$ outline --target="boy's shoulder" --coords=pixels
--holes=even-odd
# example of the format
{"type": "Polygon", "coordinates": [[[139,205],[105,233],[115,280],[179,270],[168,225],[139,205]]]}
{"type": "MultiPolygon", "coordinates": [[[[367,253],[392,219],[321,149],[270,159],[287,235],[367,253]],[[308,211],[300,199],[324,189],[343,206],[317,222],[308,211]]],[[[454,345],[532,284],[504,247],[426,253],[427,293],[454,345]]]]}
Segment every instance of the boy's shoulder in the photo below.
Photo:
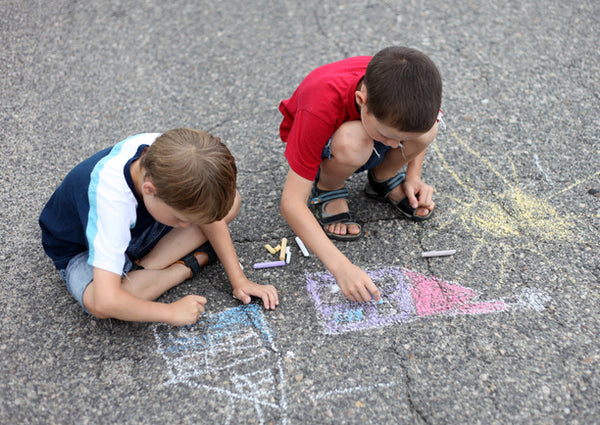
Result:
{"type": "Polygon", "coordinates": [[[354,56],[320,66],[312,71],[306,78],[314,77],[333,76],[348,74],[364,73],[365,70],[372,57],[368,56],[354,56]]]}
{"type": "Polygon", "coordinates": [[[292,98],[297,100],[300,104],[305,102],[311,104],[315,101],[321,102],[324,98],[340,97],[345,100],[350,95],[353,99],[353,94],[357,84],[364,76],[367,66],[371,59],[369,56],[357,56],[344,59],[321,66],[315,69],[306,76],[299,86],[292,98]],[[301,98],[297,95],[302,95],[301,98]]]}
{"type": "Polygon", "coordinates": [[[80,183],[93,182],[103,176],[107,175],[107,170],[114,169],[114,171],[120,173],[124,164],[134,156],[141,146],[146,146],[153,143],[160,133],[144,133],[129,137],[115,145],[102,149],[78,164],[69,173],[63,182],[68,184],[70,179],[80,183]]]}

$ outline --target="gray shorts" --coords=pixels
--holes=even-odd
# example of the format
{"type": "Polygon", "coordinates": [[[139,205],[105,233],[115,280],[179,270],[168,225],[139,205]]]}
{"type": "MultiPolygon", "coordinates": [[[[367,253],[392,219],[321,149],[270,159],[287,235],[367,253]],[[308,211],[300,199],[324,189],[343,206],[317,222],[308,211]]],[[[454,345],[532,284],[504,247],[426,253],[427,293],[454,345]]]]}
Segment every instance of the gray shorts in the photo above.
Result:
{"type": "MultiPolygon", "coordinates": [[[[65,283],[70,294],[76,299],[86,312],[90,313],[85,307],[83,303],[83,295],[88,285],[92,282],[94,267],[88,264],[89,251],[85,251],[72,258],[65,269],[59,270],[59,275],[65,283]]],[[[151,227],[150,227],[139,236],[131,240],[125,256],[125,262],[122,273],[123,276],[133,269],[134,261],[146,255],[158,242],[165,235],[173,228],[157,222],[151,227]]]]}

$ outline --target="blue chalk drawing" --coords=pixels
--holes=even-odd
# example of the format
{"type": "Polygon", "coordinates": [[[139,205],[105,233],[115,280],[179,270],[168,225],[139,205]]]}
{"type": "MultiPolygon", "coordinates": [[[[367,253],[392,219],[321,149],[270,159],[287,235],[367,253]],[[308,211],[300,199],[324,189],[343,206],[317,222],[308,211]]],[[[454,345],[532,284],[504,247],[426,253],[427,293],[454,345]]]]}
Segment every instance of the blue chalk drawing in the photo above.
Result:
{"type": "MultiPolygon", "coordinates": [[[[163,324],[154,325],[154,333],[159,352],[166,362],[170,378],[167,384],[184,384],[215,392],[228,398],[229,405],[236,405],[238,409],[247,410],[249,405],[255,410],[257,422],[261,424],[272,422],[287,424],[285,396],[284,392],[285,382],[281,355],[275,346],[273,333],[265,319],[260,306],[253,304],[241,306],[218,313],[204,315],[200,321],[191,326],[178,328],[163,324]]],[[[225,423],[231,423],[234,412],[229,411],[225,423]]]]}
{"type": "Polygon", "coordinates": [[[347,311],[338,312],[338,311],[334,312],[334,321],[339,322],[354,322],[363,320],[363,313],[361,309],[351,309],[347,311]]]}

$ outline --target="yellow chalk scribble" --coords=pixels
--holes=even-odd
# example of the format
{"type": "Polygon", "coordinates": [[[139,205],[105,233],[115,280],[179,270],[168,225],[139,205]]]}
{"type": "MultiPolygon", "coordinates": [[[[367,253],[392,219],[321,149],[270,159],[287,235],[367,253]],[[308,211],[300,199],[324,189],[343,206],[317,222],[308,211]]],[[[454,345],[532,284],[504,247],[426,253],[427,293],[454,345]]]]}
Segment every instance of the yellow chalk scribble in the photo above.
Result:
{"type": "MultiPolygon", "coordinates": [[[[503,191],[492,195],[476,188],[467,178],[461,178],[455,170],[448,162],[436,143],[432,145],[440,159],[443,167],[453,178],[459,186],[468,193],[467,200],[449,196],[460,208],[449,215],[456,220],[446,220],[438,224],[434,232],[440,231],[460,221],[476,243],[472,253],[470,269],[475,265],[482,250],[493,239],[492,246],[500,251],[494,254],[499,263],[499,285],[504,281],[505,269],[513,252],[517,249],[525,249],[536,254],[541,260],[555,267],[557,266],[537,247],[539,242],[570,241],[580,237],[580,231],[576,226],[576,219],[570,214],[563,211],[559,213],[549,199],[542,199],[527,193],[500,173],[488,159],[482,156],[455,134],[451,134],[461,147],[474,157],[498,178],[502,183],[503,191]]],[[[600,174],[600,171],[589,178],[573,184],[569,188],[573,187],[600,174]]],[[[515,165],[511,163],[514,176],[513,180],[518,181],[515,165]]]]}

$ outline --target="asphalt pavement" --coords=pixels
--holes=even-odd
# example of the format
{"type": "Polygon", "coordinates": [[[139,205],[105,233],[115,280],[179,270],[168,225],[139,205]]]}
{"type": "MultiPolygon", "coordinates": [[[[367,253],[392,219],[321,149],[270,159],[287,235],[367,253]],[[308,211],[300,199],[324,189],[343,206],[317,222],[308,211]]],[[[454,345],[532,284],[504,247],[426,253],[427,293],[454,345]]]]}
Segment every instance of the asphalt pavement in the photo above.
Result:
{"type": "Polygon", "coordinates": [[[32,1],[0,0],[0,424],[198,424],[600,424],[600,199],[591,193],[600,187],[600,4],[595,0],[449,1],[193,1],[32,1]],[[49,197],[71,167],[97,151],[136,133],[161,131],[184,126],[204,129],[224,139],[237,159],[243,208],[230,229],[242,264],[250,280],[277,286],[281,303],[275,311],[265,311],[258,299],[245,306],[233,298],[223,267],[214,264],[159,299],[167,303],[194,292],[208,297],[207,312],[193,327],[176,328],[161,324],[97,320],[84,313],[68,292],[41,247],[37,217],[49,197]],[[422,178],[435,188],[436,216],[422,225],[397,217],[390,208],[363,195],[366,174],[348,180],[351,207],[363,224],[367,237],[352,243],[335,242],[350,259],[368,271],[385,294],[382,305],[347,303],[315,255],[303,257],[278,207],[287,167],[278,133],[280,100],[288,98],[304,76],[317,66],[353,55],[370,55],[393,43],[421,49],[437,63],[444,81],[443,107],[446,127],[427,151],[422,178]],[[286,267],[254,270],[252,264],[275,259],[262,246],[278,244],[284,236],[290,241],[291,261],[286,267]],[[456,249],[452,256],[421,258],[423,251],[456,249]]]}

